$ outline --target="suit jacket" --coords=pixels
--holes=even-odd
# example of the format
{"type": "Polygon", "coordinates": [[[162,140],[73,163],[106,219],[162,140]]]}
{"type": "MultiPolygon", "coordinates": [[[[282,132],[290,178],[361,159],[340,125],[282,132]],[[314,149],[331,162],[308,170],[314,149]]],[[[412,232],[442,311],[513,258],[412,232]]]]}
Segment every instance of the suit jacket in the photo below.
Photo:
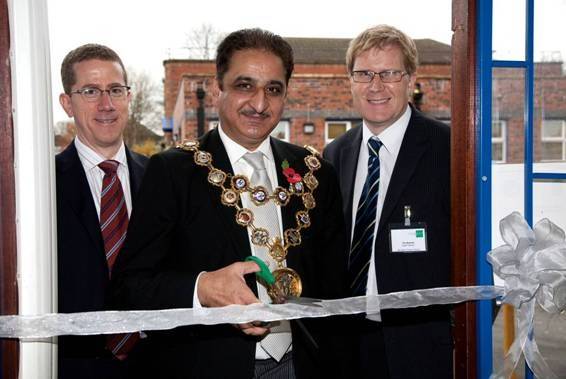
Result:
{"type": "MultiPolygon", "coordinates": [[[[71,143],[65,150],[56,156],[57,235],[58,239],[58,310],[62,313],[105,310],[107,293],[110,281],[98,217],[88,182],[74,143],[71,143]]],[[[60,374],[66,371],[64,358],[83,360],[86,366],[109,353],[105,349],[105,336],[73,337],[59,337],[60,374]]],[[[130,178],[133,205],[135,202],[135,193],[140,184],[147,158],[126,149],[126,153],[130,178]]]]}
{"type": "MultiPolygon", "coordinates": [[[[192,152],[173,149],[153,156],[150,160],[139,196],[139,206],[134,211],[125,247],[116,262],[112,285],[115,303],[127,309],[151,309],[192,307],[195,280],[200,272],[216,270],[239,261],[252,254],[246,228],[235,223],[235,208],[222,205],[220,201],[221,190],[207,182],[208,168],[195,165],[192,152]]],[[[155,346],[146,372],[153,372],[163,378],[214,377],[248,378],[253,377],[257,338],[245,335],[231,325],[181,327],[169,332],[149,333],[149,341],[155,346]]],[[[346,261],[341,202],[336,175],[328,163],[324,162],[315,175],[320,183],[314,194],[317,205],[310,213],[312,225],[302,232],[302,245],[290,249],[287,258],[287,266],[296,270],[302,279],[304,297],[337,298],[345,294],[344,278],[346,261]]],[[[298,377],[317,377],[337,364],[329,365],[337,351],[330,349],[332,336],[338,329],[330,327],[332,320],[303,320],[319,345],[318,350],[308,343],[305,335],[291,322],[293,341],[293,357],[298,377]]],[[[303,174],[307,171],[303,158],[308,154],[305,149],[271,138],[271,144],[277,168],[285,158],[297,172],[303,174]]],[[[214,167],[233,174],[232,166],[216,129],[201,137],[200,148],[211,153],[214,167]]],[[[302,202],[294,197],[287,206],[281,208],[284,230],[296,225],[295,212],[302,209],[302,202]]],[[[246,276],[248,286],[257,294],[255,275],[246,276]]],[[[286,187],[286,180],[279,169],[278,184],[286,187]]]]}
{"type": "MultiPolygon", "coordinates": [[[[412,114],[395,165],[386,195],[375,241],[375,265],[379,294],[451,285],[450,276],[450,140],[449,127],[427,117],[412,107],[412,114]],[[425,222],[427,229],[428,251],[424,253],[391,253],[389,224],[404,222],[404,208],[407,204],[412,208],[412,222],[425,222]]],[[[387,310],[382,312],[383,337],[390,374],[394,378],[451,378],[452,345],[449,312],[448,308],[435,306],[406,310],[387,310]]],[[[323,155],[332,162],[338,173],[344,204],[344,210],[347,234],[351,237],[354,184],[362,135],[362,125],[350,130],[327,146],[323,155]]]]}

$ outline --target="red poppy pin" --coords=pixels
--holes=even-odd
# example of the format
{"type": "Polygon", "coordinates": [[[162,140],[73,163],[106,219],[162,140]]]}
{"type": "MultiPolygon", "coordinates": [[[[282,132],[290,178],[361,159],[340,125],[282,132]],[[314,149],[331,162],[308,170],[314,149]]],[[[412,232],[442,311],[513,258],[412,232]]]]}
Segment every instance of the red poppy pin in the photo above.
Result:
{"type": "Polygon", "coordinates": [[[294,184],[301,181],[302,179],[301,175],[294,170],[293,168],[289,167],[289,164],[287,160],[283,160],[281,167],[283,168],[283,173],[287,180],[290,184],[294,184]]]}

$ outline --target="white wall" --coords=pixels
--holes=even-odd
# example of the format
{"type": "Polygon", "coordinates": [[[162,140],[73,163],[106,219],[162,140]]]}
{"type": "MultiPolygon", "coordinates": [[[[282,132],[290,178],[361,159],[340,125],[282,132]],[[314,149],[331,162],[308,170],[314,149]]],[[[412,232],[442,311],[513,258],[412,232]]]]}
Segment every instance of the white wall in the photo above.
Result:
{"type": "MultiPolygon", "coordinates": [[[[16,210],[19,312],[23,315],[50,313],[56,311],[56,268],[54,174],[49,42],[46,4],[45,0],[8,0],[11,44],[12,94],[13,104],[16,201],[16,210]]],[[[23,379],[56,378],[56,346],[51,339],[20,342],[19,377],[23,379]]]]}

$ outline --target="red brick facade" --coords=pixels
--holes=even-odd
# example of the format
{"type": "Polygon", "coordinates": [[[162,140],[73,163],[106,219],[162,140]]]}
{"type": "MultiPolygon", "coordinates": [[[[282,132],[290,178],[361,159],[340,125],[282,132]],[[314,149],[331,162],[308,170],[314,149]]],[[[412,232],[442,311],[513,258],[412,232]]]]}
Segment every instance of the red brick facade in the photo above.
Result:
{"type": "MultiPolygon", "coordinates": [[[[304,63],[310,56],[293,46],[296,58],[295,70],[289,84],[289,90],[286,108],[281,120],[289,123],[289,141],[299,145],[310,144],[321,150],[326,142],[326,123],[334,121],[348,122],[353,126],[360,121],[360,116],[353,110],[349,82],[344,62],[344,40],[339,40],[341,50],[335,53],[335,59],[328,59],[329,63],[312,58],[316,63],[304,63]],[[315,125],[313,133],[305,133],[305,124],[315,125]]],[[[179,127],[177,139],[191,138],[197,136],[197,105],[196,91],[199,86],[205,90],[205,130],[208,130],[209,122],[218,120],[213,96],[215,67],[213,61],[193,60],[168,60],[164,62],[165,72],[164,92],[165,116],[173,119],[179,88],[183,87],[184,95],[177,105],[177,123],[179,127]]],[[[494,118],[504,122],[503,149],[503,162],[521,162],[523,158],[523,120],[524,86],[523,71],[518,69],[496,69],[494,73],[493,90],[494,94],[493,109],[494,118]]],[[[421,108],[428,115],[449,123],[450,117],[451,76],[449,46],[430,40],[416,40],[421,62],[417,72],[417,81],[423,94],[421,108]]],[[[563,73],[561,62],[536,64],[535,104],[535,161],[541,158],[541,118],[566,120],[566,77],[563,73]]],[[[315,39],[305,39],[310,44],[322,43],[315,39]]],[[[296,44],[303,39],[293,39],[296,44]]]]}

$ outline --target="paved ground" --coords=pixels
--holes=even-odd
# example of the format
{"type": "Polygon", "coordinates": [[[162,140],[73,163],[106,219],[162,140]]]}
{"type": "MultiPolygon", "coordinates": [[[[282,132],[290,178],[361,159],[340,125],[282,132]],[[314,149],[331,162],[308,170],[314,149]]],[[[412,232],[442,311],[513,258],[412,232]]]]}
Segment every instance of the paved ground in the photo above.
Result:
{"type": "MultiPolygon", "coordinates": [[[[535,337],[540,350],[549,365],[558,377],[562,379],[566,378],[566,314],[550,315],[538,308],[535,317],[535,337]]],[[[499,312],[494,324],[493,333],[494,363],[493,364],[495,369],[501,366],[503,358],[502,346],[503,312],[499,312]]],[[[516,379],[520,379],[524,378],[524,365],[522,363],[519,369],[516,370],[516,379]]]]}

